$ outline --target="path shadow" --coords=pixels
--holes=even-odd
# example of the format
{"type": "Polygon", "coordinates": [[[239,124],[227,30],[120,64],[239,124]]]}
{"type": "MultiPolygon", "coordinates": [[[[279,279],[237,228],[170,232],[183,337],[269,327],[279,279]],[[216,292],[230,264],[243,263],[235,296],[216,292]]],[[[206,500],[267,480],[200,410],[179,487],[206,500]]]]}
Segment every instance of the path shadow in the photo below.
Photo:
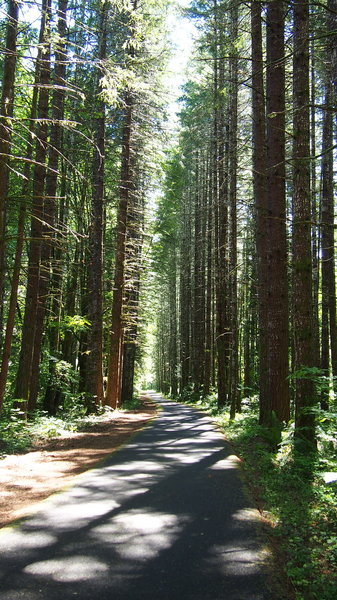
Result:
{"type": "Polygon", "coordinates": [[[53,498],[46,508],[6,537],[6,547],[1,558],[2,600],[52,600],[77,597],[83,600],[155,600],[271,600],[274,596],[266,588],[266,574],[261,554],[261,546],[256,535],[256,515],[241,490],[235,459],[219,433],[215,431],[209,419],[188,408],[164,402],[162,414],[130,444],[111,458],[104,467],[93,471],[78,485],[58,498],[53,498]]]}

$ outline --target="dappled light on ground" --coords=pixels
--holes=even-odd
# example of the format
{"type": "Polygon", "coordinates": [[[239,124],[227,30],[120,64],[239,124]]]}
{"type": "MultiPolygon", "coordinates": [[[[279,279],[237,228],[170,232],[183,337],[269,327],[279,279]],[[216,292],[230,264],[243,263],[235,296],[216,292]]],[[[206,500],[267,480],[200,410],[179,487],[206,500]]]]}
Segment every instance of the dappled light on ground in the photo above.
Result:
{"type": "Polygon", "coordinates": [[[73,480],[74,476],[95,465],[99,460],[103,459],[127,440],[131,435],[144,426],[149,419],[154,416],[156,409],[153,403],[143,400],[143,404],[138,409],[131,412],[115,411],[83,433],[63,432],[62,436],[50,440],[38,441],[35,448],[23,455],[9,455],[0,460],[0,478],[1,484],[0,507],[0,526],[4,526],[14,519],[25,515],[27,510],[31,511],[32,504],[46,498],[55,491],[62,489],[73,480]]]}
{"type": "Polygon", "coordinates": [[[69,557],[62,559],[48,560],[34,563],[25,567],[24,572],[28,574],[44,577],[48,577],[55,581],[64,582],[86,581],[91,579],[95,579],[108,571],[108,566],[105,564],[85,555],[86,556],[69,557]]]}
{"type": "Polygon", "coordinates": [[[105,465],[82,476],[76,486],[48,500],[42,510],[15,529],[3,531],[0,541],[5,551],[1,560],[3,600],[15,600],[24,597],[30,600],[57,600],[61,597],[106,600],[113,598],[120,600],[159,598],[163,600],[224,600],[269,600],[271,596],[266,596],[260,546],[255,536],[256,515],[243,495],[236,471],[238,461],[208,418],[187,407],[162,401],[163,409],[154,423],[135,437],[129,445],[111,457],[105,465]]]}

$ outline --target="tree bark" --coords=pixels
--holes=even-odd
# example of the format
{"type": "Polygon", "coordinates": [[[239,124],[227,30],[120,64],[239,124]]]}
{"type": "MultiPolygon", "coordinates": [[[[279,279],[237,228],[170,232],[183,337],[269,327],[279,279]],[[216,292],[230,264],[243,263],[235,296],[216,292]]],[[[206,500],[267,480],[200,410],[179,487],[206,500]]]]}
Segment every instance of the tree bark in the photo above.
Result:
{"type": "Polygon", "coordinates": [[[205,302],[205,356],[204,379],[204,387],[203,392],[206,397],[210,392],[211,385],[212,363],[213,335],[213,313],[212,309],[213,299],[213,217],[211,187],[210,161],[208,161],[206,177],[206,184],[204,209],[206,217],[206,233],[205,237],[206,253],[206,280],[205,284],[206,288],[205,293],[206,297],[205,302]]]}
{"type": "MultiPolygon", "coordinates": [[[[123,367],[121,397],[121,405],[133,398],[134,390],[135,366],[137,350],[137,341],[139,326],[139,307],[142,265],[141,262],[143,242],[144,218],[144,199],[140,190],[135,188],[132,195],[132,201],[128,211],[126,252],[125,263],[126,267],[125,278],[124,307],[124,313],[123,318],[125,330],[123,349],[123,367]]],[[[135,172],[134,179],[139,181],[141,174],[135,172]]],[[[136,167],[133,165],[132,170],[136,167]]]]}
{"type": "MultiPolygon", "coordinates": [[[[336,13],[333,12],[337,3],[333,0],[329,6],[331,11],[327,19],[327,28],[331,36],[328,46],[326,64],[325,111],[323,121],[321,181],[321,257],[322,279],[322,336],[321,367],[328,377],[330,373],[330,359],[332,375],[337,377],[337,338],[336,305],[334,234],[334,182],[333,149],[333,113],[332,108],[334,104],[333,57],[334,48],[336,43],[336,35],[334,35],[336,19],[336,13]]],[[[327,410],[329,405],[329,390],[328,385],[322,395],[321,404],[323,409],[327,410]]]]}
{"type": "Polygon", "coordinates": [[[191,313],[190,309],[191,303],[191,214],[188,194],[184,192],[182,200],[182,229],[180,251],[180,280],[179,284],[180,312],[179,318],[180,324],[180,366],[181,370],[180,389],[180,394],[188,387],[191,375],[191,338],[190,334],[191,330],[191,325],[190,323],[191,313]]]}
{"type": "Polygon", "coordinates": [[[43,215],[45,185],[49,106],[50,60],[50,41],[49,37],[50,9],[50,0],[43,0],[40,35],[40,42],[43,52],[38,64],[39,76],[38,86],[39,92],[37,115],[39,120],[36,129],[37,142],[33,182],[33,198],[31,228],[31,236],[29,248],[29,259],[25,311],[18,370],[16,380],[14,397],[21,400],[28,401],[32,370],[32,362],[34,349],[37,313],[38,307],[38,296],[41,256],[41,249],[44,213],[43,215]]]}
{"type": "Polygon", "coordinates": [[[193,383],[196,394],[199,395],[202,389],[203,373],[204,366],[203,361],[203,351],[204,339],[202,334],[202,330],[204,318],[203,309],[203,301],[204,293],[202,281],[202,247],[203,243],[202,236],[202,221],[201,198],[200,173],[200,153],[198,151],[195,157],[195,187],[193,195],[194,211],[194,269],[193,277],[194,281],[193,292],[193,352],[193,383]]]}
{"type": "MultiPolygon", "coordinates": [[[[27,147],[25,155],[24,180],[22,185],[20,206],[17,230],[17,237],[11,287],[6,327],[1,364],[0,381],[0,407],[2,406],[4,397],[8,373],[12,342],[18,298],[18,291],[21,269],[22,256],[24,244],[24,233],[27,209],[27,199],[29,192],[31,165],[31,161],[33,153],[33,142],[34,136],[37,105],[38,91],[36,84],[33,91],[27,147]]],[[[35,79],[35,83],[37,83],[39,75],[36,71],[35,79]]]]}
{"type": "Polygon", "coordinates": [[[56,198],[59,175],[59,160],[61,149],[62,122],[64,115],[66,63],[66,50],[65,45],[67,8],[68,0],[58,0],[58,47],[55,54],[54,90],[52,100],[52,122],[50,128],[50,141],[48,163],[48,169],[46,173],[45,196],[43,211],[43,221],[40,263],[40,274],[38,284],[38,306],[37,310],[34,343],[34,350],[32,360],[28,408],[29,412],[36,408],[39,386],[39,376],[45,317],[50,281],[50,263],[53,246],[55,242],[55,230],[56,198]]]}
{"type": "Polygon", "coordinates": [[[267,250],[268,272],[268,310],[267,319],[268,353],[267,359],[268,371],[268,399],[269,409],[265,416],[265,425],[272,425],[274,417],[278,422],[288,422],[290,415],[288,372],[288,347],[289,341],[287,255],[286,226],[285,173],[285,62],[284,33],[284,3],[273,0],[267,6],[267,64],[266,97],[267,119],[267,176],[268,210],[267,217],[268,245],[267,250]]]}
{"type": "Polygon", "coordinates": [[[14,89],[17,54],[16,50],[17,42],[18,19],[19,5],[15,0],[8,0],[8,11],[5,48],[4,53],[3,74],[0,123],[0,349],[2,344],[3,308],[6,262],[6,245],[5,241],[6,231],[6,213],[8,198],[9,170],[8,166],[10,157],[12,130],[12,125],[14,98],[14,89]]]}
{"type": "Polygon", "coordinates": [[[215,214],[215,224],[216,288],[216,335],[218,404],[219,408],[225,406],[228,400],[229,366],[229,339],[228,306],[228,288],[227,284],[228,266],[228,178],[225,162],[228,157],[228,151],[225,156],[225,109],[222,92],[224,88],[224,61],[219,55],[222,51],[223,38],[218,16],[218,2],[214,0],[214,16],[215,20],[214,29],[215,44],[213,74],[214,113],[213,120],[213,183],[213,198],[215,214]]]}
{"type": "MultiPolygon", "coordinates": [[[[95,145],[93,161],[93,175],[92,210],[89,238],[90,258],[88,278],[89,288],[88,292],[89,308],[89,319],[91,323],[91,328],[89,338],[89,356],[86,386],[89,404],[98,406],[102,405],[104,400],[103,379],[103,292],[102,288],[103,266],[103,220],[105,152],[105,104],[104,100],[97,98],[96,112],[99,114],[95,120],[95,145]]],[[[99,52],[100,69],[104,69],[104,62],[106,58],[108,6],[106,2],[101,4],[99,52]]],[[[100,93],[100,77],[97,77],[96,94],[100,93]]]]}
{"type": "Polygon", "coordinates": [[[311,221],[310,183],[309,86],[309,3],[302,0],[294,3],[294,26],[293,91],[294,112],[293,119],[293,183],[294,189],[293,212],[293,275],[294,297],[294,335],[296,387],[295,394],[296,405],[295,426],[295,437],[296,447],[303,452],[314,450],[316,446],[315,435],[315,418],[312,409],[316,402],[312,377],[310,375],[310,370],[313,365],[312,291],[311,221]],[[308,374],[296,373],[296,371],[309,369],[308,374]]]}
{"type": "Polygon", "coordinates": [[[238,145],[237,139],[238,131],[238,59],[236,47],[236,43],[238,35],[238,7],[235,3],[231,9],[231,35],[230,82],[230,100],[229,113],[230,117],[229,126],[229,140],[228,144],[229,150],[229,193],[230,223],[229,244],[230,248],[229,283],[230,305],[230,337],[231,341],[230,354],[230,395],[229,399],[230,407],[230,415],[233,419],[237,411],[240,410],[239,377],[239,343],[238,320],[238,283],[237,270],[238,266],[237,251],[237,175],[238,153],[237,149],[238,145]]]}
{"type": "Polygon", "coordinates": [[[252,96],[253,118],[253,181],[255,216],[255,227],[257,266],[258,327],[259,331],[258,341],[259,361],[259,391],[260,423],[265,423],[268,419],[268,415],[270,411],[270,399],[268,385],[268,336],[267,332],[268,312],[268,297],[267,222],[268,207],[267,200],[267,171],[266,138],[265,123],[266,119],[265,92],[263,72],[263,60],[261,14],[261,2],[253,1],[251,5],[251,30],[252,52],[252,96]]]}
{"type": "Polygon", "coordinates": [[[110,353],[109,357],[107,389],[105,403],[115,409],[120,402],[122,367],[123,355],[122,351],[123,335],[123,324],[122,320],[123,300],[125,277],[126,238],[127,226],[127,213],[132,181],[132,174],[130,170],[131,158],[131,144],[133,117],[133,104],[131,94],[127,92],[125,100],[125,109],[123,133],[121,174],[120,196],[117,220],[117,235],[115,265],[114,288],[112,311],[110,343],[110,353]]]}

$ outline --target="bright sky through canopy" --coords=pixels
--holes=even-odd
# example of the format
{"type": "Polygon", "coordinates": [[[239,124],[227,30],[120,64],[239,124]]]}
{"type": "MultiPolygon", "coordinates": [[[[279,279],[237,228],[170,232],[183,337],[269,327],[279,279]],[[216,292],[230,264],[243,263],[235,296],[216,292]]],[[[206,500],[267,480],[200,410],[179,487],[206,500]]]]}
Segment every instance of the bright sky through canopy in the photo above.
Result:
{"type": "MultiPolygon", "coordinates": [[[[182,88],[187,79],[187,72],[188,64],[192,54],[193,44],[196,33],[196,29],[194,23],[182,14],[180,14],[179,8],[173,8],[168,18],[168,25],[172,47],[172,55],[168,67],[167,80],[168,86],[171,96],[171,101],[169,107],[169,118],[173,126],[176,126],[178,121],[177,117],[177,113],[180,109],[177,99],[181,96],[182,88]]],[[[190,5],[190,0],[177,0],[177,7],[186,8],[190,5]]]]}

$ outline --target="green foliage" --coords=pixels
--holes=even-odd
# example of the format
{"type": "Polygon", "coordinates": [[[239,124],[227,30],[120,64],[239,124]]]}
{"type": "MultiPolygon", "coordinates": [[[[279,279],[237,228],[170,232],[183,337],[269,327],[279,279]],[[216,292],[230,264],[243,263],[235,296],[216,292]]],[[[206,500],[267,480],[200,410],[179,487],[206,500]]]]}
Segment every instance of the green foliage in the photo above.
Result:
{"type": "Polygon", "coordinates": [[[219,414],[219,412],[216,393],[214,392],[206,396],[203,395],[202,390],[196,390],[191,386],[184,388],[179,396],[177,400],[184,403],[193,404],[197,408],[202,408],[206,412],[212,416],[215,416],[219,414]]]}
{"type": "Polygon", "coordinates": [[[55,417],[50,417],[45,413],[41,412],[37,413],[30,427],[30,432],[34,440],[35,439],[47,439],[60,436],[66,431],[76,431],[76,422],[73,422],[59,418],[55,417]]]}
{"type": "Polygon", "coordinates": [[[26,452],[32,445],[35,439],[47,439],[60,436],[66,431],[75,431],[78,427],[78,423],[74,420],[64,419],[48,416],[44,411],[36,411],[31,417],[29,421],[25,421],[23,410],[10,408],[6,413],[2,414],[2,419],[0,423],[0,456],[6,454],[13,454],[26,452]]]}
{"type": "Polygon", "coordinates": [[[86,318],[81,315],[65,315],[60,325],[62,332],[69,331],[75,334],[78,334],[84,331],[88,330],[91,324],[86,318]]]}
{"type": "MultiPolygon", "coordinates": [[[[44,440],[61,436],[66,433],[86,430],[97,423],[109,419],[114,411],[109,406],[103,406],[94,414],[86,414],[82,396],[73,394],[68,396],[64,409],[60,410],[56,417],[50,416],[44,411],[36,410],[30,417],[29,422],[25,418],[25,413],[19,408],[13,408],[7,403],[1,416],[0,427],[0,457],[9,454],[23,453],[28,451],[29,449],[36,440],[44,440]]],[[[139,396],[135,396],[124,404],[121,410],[126,411],[133,411],[139,409],[141,404],[139,396]]],[[[21,403],[17,399],[15,403],[21,403]]]]}
{"type": "Polygon", "coordinates": [[[77,392],[78,388],[79,372],[75,371],[72,365],[64,360],[60,360],[52,356],[48,356],[49,361],[53,363],[53,369],[49,381],[50,387],[62,391],[63,403],[64,410],[68,412],[74,407],[78,407],[75,411],[76,415],[81,406],[81,411],[84,412],[82,394],[77,392]]]}
{"type": "Polygon", "coordinates": [[[326,385],[326,378],[324,377],[324,373],[322,369],[315,367],[310,367],[304,366],[295,371],[289,375],[288,379],[295,382],[300,379],[308,379],[314,382],[318,387],[322,388],[322,386],[326,385]]]}
{"type": "Polygon", "coordinates": [[[133,396],[133,397],[122,404],[121,410],[128,411],[133,411],[139,409],[141,405],[140,398],[137,396],[133,396]]]}
{"type": "Polygon", "coordinates": [[[31,437],[28,424],[23,418],[24,414],[20,408],[10,408],[6,406],[2,415],[2,419],[0,423],[0,458],[2,454],[8,454],[24,452],[31,443],[31,437]]]}
{"type": "Polygon", "coordinates": [[[179,401],[190,404],[195,404],[195,405],[200,402],[200,396],[199,392],[195,391],[193,387],[192,386],[188,386],[183,390],[177,399],[179,401]]]}
{"type": "MultiPolygon", "coordinates": [[[[331,545],[331,541],[337,534],[336,522],[337,504],[337,484],[325,484],[321,474],[322,463],[310,457],[295,457],[291,451],[292,428],[283,434],[283,442],[278,453],[272,454],[260,435],[261,428],[249,418],[242,420],[239,428],[234,422],[229,432],[230,437],[238,446],[240,453],[244,457],[245,473],[252,489],[256,489],[256,479],[260,484],[259,496],[262,497],[264,510],[272,515],[274,526],[271,536],[276,536],[282,555],[286,557],[285,572],[298,590],[298,599],[302,596],[309,600],[332,600],[337,586],[336,572],[337,550],[336,545],[331,545]]],[[[332,467],[337,471],[337,460],[332,467]]]]}

